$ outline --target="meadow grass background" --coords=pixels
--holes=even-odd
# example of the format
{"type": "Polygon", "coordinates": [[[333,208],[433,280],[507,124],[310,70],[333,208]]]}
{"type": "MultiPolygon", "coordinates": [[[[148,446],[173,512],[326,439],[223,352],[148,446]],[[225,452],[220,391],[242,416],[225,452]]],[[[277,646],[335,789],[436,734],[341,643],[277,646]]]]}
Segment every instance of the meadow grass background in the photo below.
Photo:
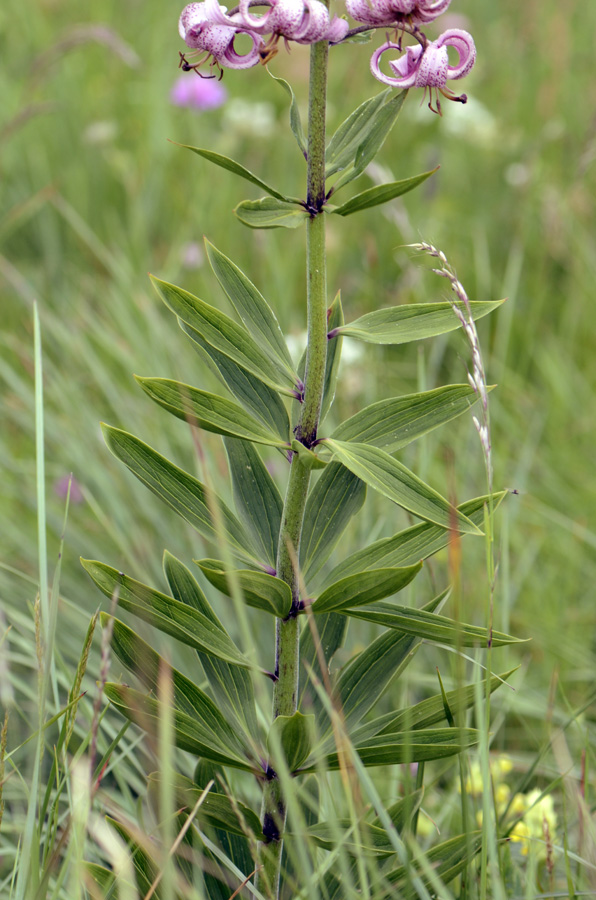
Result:
{"type": "MultiPolygon", "coordinates": [[[[97,0],[88,8],[72,0],[38,0],[30,6],[7,0],[0,10],[0,265],[1,355],[0,625],[13,625],[3,645],[2,706],[16,696],[21,710],[13,718],[14,742],[30,733],[36,668],[32,612],[38,578],[32,304],[38,302],[43,344],[49,560],[56,561],[64,513],[64,482],[71,471],[75,477],[62,562],[57,654],[60,685],[70,684],[89,618],[101,600],[77,562],[79,555],[103,560],[161,588],[163,546],[187,562],[203,552],[198,537],[131,478],[102,445],[99,420],[125,427],[192,471],[197,465],[189,431],[145,400],[131,374],[170,376],[201,386],[211,384],[192,349],[150,287],[147,271],[183,286],[216,305],[224,302],[213,277],[199,257],[203,234],[244,269],[273,305],[285,330],[299,337],[304,328],[303,234],[299,231],[252,232],[233,219],[232,208],[258,191],[167,141],[195,144],[229,154],[290,194],[301,194],[305,167],[287,127],[286,97],[263,69],[224,75],[229,103],[209,113],[173,107],[168,96],[178,72],[177,4],[164,0],[97,0]]],[[[497,515],[497,576],[495,626],[532,642],[498,655],[498,672],[520,663],[515,692],[497,695],[498,725],[493,746],[509,751],[521,776],[556,726],[586,707],[565,734],[569,756],[549,751],[538,764],[537,779],[544,786],[560,773],[579,781],[586,756],[586,802],[593,807],[594,716],[596,537],[596,476],[594,446],[596,414],[596,291],[596,81],[592,75],[596,6],[575,0],[453,0],[453,14],[476,38],[479,61],[464,87],[471,99],[467,107],[445,103],[444,118],[433,116],[412,93],[377,162],[399,179],[441,165],[436,176],[401,202],[329,225],[329,294],[340,288],[347,319],[391,303],[440,300],[446,291],[425,260],[402,245],[423,239],[444,250],[472,299],[509,298],[500,311],[479,325],[491,394],[495,487],[515,489],[497,515]]],[[[331,418],[337,422],[369,401],[465,378],[469,349],[458,333],[420,347],[365,351],[343,367],[341,398],[331,418]]],[[[462,500],[486,490],[480,446],[470,418],[464,417],[411,449],[404,459],[443,492],[462,500]]],[[[329,116],[331,130],[361,101],[381,89],[367,71],[371,45],[333,48],[329,116]]],[[[485,621],[484,547],[465,543],[462,573],[465,620],[485,621]]],[[[400,512],[370,498],[360,523],[347,535],[350,543],[395,532],[405,521],[400,512]]],[[[274,58],[270,70],[289,79],[304,106],[307,83],[307,49],[295,48],[274,58]]],[[[422,654],[415,679],[407,680],[413,702],[433,682],[435,664],[448,673],[452,660],[422,654]]],[[[205,450],[223,479],[226,468],[217,438],[205,435],[205,450]]],[[[132,783],[141,790],[140,765],[131,762],[118,788],[121,798],[132,783]]],[[[100,661],[97,641],[88,672],[92,690],[100,661]]],[[[367,642],[372,631],[352,629],[352,647],[367,642]]],[[[444,559],[425,578],[441,580],[444,559]]],[[[427,599],[417,581],[410,602],[427,599]]]]}

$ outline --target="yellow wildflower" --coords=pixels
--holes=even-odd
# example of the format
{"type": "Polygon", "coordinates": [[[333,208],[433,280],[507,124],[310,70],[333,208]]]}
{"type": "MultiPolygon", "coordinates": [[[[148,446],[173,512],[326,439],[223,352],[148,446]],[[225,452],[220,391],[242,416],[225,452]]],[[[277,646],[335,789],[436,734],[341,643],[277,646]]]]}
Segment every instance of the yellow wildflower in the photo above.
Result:
{"type": "Polygon", "coordinates": [[[508,785],[504,783],[495,784],[495,800],[497,811],[501,814],[505,809],[510,797],[511,791],[508,785]]]}
{"type": "Polygon", "coordinates": [[[517,822],[510,834],[511,841],[522,843],[521,851],[523,855],[528,855],[530,845],[534,846],[541,855],[545,852],[544,842],[548,837],[552,840],[556,832],[557,820],[552,796],[548,794],[542,797],[540,789],[535,789],[527,794],[516,794],[509,809],[514,815],[523,816],[522,820],[517,822]]]}
{"type": "Polygon", "coordinates": [[[521,852],[525,857],[529,852],[531,833],[530,829],[526,823],[523,820],[518,822],[510,833],[509,837],[512,842],[521,842],[521,852]]]}

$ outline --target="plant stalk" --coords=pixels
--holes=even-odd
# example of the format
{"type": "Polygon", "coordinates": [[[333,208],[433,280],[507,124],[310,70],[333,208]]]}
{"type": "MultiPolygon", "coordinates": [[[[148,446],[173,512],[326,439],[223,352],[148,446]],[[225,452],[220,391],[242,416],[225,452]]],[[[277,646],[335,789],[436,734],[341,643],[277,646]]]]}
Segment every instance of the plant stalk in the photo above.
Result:
{"type": "MultiPolygon", "coordinates": [[[[311,46],[307,164],[307,204],[310,214],[307,224],[307,257],[306,266],[307,288],[308,330],[304,399],[298,424],[295,430],[296,439],[309,448],[316,439],[324,387],[327,344],[327,301],[324,205],[325,197],[325,131],[328,43],[324,41],[311,46]]],[[[293,454],[279,540],[276,574],[292,589],[293,608],[289,618],[276,620],[276,680],[273,692],[273,717],[294,715],[297,708],[299,669],[299,632],[297,612],[299,601],[299,581],[298,562],[302,529],[311,472],[301,463],[297,454],[293,454]]],[[[280,871],[287,807],[279,777],[270,771],[263,791],[262,814],[263,831],[266,841],[260,845],[260,866],[256,878],[256,887],[267,896],[276,899],[279,894],[280,871]]]]}

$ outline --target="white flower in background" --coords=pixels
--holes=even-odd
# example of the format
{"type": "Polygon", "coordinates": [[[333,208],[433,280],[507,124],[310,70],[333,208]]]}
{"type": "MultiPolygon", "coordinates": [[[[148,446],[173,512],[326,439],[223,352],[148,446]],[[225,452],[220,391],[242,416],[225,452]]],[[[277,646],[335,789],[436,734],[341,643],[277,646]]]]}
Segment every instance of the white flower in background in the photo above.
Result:
{"type": "Polygon", "coordinates": [[[224,108],[223,118],[227,126],[238,134],[250,136],[266,137],[273,132],[275,125],[275,111],[273,105],[267,102],[250,102],[237,97],[228,102],[224,108]]]}

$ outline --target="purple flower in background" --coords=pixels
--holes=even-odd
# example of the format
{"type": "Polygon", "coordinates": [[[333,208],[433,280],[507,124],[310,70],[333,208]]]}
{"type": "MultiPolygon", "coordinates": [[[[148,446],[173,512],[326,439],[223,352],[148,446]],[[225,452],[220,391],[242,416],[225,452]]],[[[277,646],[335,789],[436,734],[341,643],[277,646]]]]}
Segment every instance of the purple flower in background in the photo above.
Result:
{"type": "Polygon", "coordinates": [[[429,109],[441,115],[441,107],[438,92],[448,99],[464,103],[468,100],[465,94],[457,96],[446,86],[448,79],[458,79],[466,76],[473,66],[476,58],[476,51],[473,39],[465,30],[452,29],[442,34],[436,41],[427,43],[424,47],[420,44],[408,47],[403,55],[397,60],[390,61],[389,65],[396,77],[385,75],[379,68],[380,57],[388,50],[396,50],[401,52],[401,45],[388,41],[376,51],[371,59],[371,71],[375,78],[389,85],[402,88],[421,87],[430,91],[429,109]],[[454,67],[449,64],[447,46],[453,47],[459,55],[458,63],[454,67]],[[435,107],[433,107],[433,92],[436,99],[435,107]]]}
{"type": "Polygon", "coordinates": [[[201,111],[218,108],[224,104],[227,98],[227,90],[218,80],[198,77],[193,72],[180,76],[173,85],[170,94],[170,99],[173,105],[183,107],[189,107],[201,111]]]}
{"type": "Polygon", "coordinates": [[[56,480],[54,484],[54,491],[56,495],[62,499],[66,499],[69,493],[70,488],[70,495],[69,499],[71,504],[81,504],[84,500],[84,496],[80,485],[76,478],[72,475],[65,475],[56,480]]]}

